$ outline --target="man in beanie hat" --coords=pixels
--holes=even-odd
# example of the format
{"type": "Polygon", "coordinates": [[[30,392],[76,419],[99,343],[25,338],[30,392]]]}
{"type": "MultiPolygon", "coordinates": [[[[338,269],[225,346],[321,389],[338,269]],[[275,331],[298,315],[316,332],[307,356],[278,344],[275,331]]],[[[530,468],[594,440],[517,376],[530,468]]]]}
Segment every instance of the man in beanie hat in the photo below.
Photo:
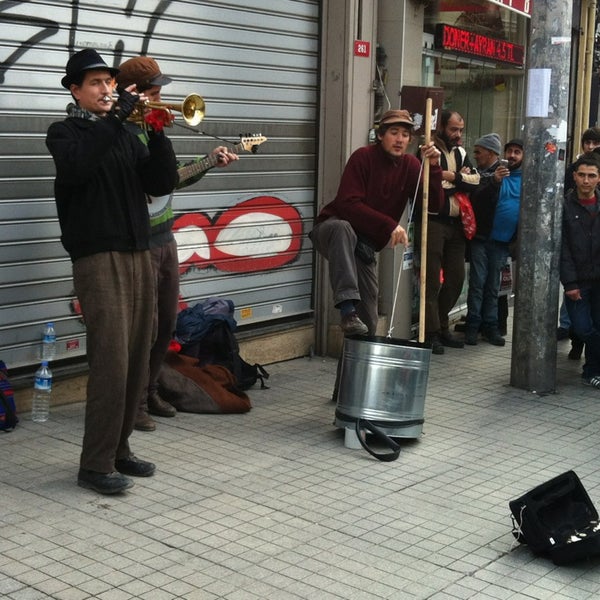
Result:
{"type": "Polygon", "coordinates": [[[457,111],[443,110],[433,141],[441,153],[440,162],[442,170],[442,185],[444,193],[444,204],[439,212],[429,211],[427,243],[425,317],[425,328],[426,340],[431,344],[433,354],[444,354],[444,346],[455,348],[463,348],[463,341],[452,334],[449,329],[449,313],[456,303],[462,291],[465,275],[465,259],[466,239],[460,214],[461,208],[456,192],[471,193],[479,183],[480,176],[472,167],[466,152],[462,146],[462,136],[465,125],[463,117],[457,111]],[[443,282],[440,281],[440,270],[443,270],[443,282]]]}
{"type": "MultiPolygon", "coordinates": [[[[375,253],[385,248],[408,243],[407,234],[399,221],[408,203],[420,187],[420,163],[416,157],[407,153],[414,125],[410,114],[405,110],[390,110],[383,115],[379,123],[376,143],[356,150],[350,157],[344,169],[336,197],[322,209],[316,220],[316,224],[309,236],[318,252],[328,260],[330,282],[333,292],[333,301],[341,316],[341,328],[344,335],[375,334],[378,321],[377,303],[378,297],[378,285],[375,253]]],[[[422,159],[430,161],[431,169],[429,188],[429,203],[436,210],[443,201],[438,150],[431,143],[421,148],[422,159]]]]}
{"type": "MultiPolygon", "coordinates": [[[[174,417],[177,410],[158,394],[158,380],[160,371],[175,329],[179,298],[179,267],[177,245],[172,230],[174,215],[172,208],[173,195],[171,191],[161,198],[150,197],[147,205],[149,210],[151,229],[150,245],[154,275],[154,284],[157,301],[155,307],[156,337],[152,346],[150,355],[148,385],[141,395],[134,426],[138,431],[153,431],[157,427],[151,416],[174,417]]],[[[134,83],[137,90],[143,92],[150,102],[161,102],[161,87],[173,81],[162,73],[156,60],[148,56],[139,56],[127,60],[119,66],[119,72],[116,78],[119,85],[125,87],[134,83]]],[[[217,157],[217,166],[224,167],[239,158],[225,146],[218,146],[211,153],[217,157]]],[[[149,139],[149,129],[141,127],[138,123],[129,121],[125,124],[126,128],[146,145],[149,139]]],[[[204,176],[207,171],[201,171],[195,176],[180,180],[177,189],[194,184],[204,176]]],[[[186,167],[205,158],[200,156],[185,164],[178,164],[178,168],[186,167]]]]}
{"type": "Polygon", "coordinates": [[[501,144],[499,134],[491,133],[481,137],[474,143],[474,154],[481,177],[480,184],[470,196],[477,224],[477,230],[469,246],[470,265],[465,338],[465,344],[476,345],[480,329],[485,340],[494,345],[503,346],[506,341],[499,331],[498,314],[498,300],[501,270],[507,262],[510,251],[510,245],[516,238],[521,192],[523,149],[523,140],[516,138],[511,140],[505,145],[504,154],[506,165],[500,163],[501,144]]]}
{"type": "Polygon", "coordinates": [[[153,134],[147,147],[122,126],[143,96],[137,96],[134,85],[118,90],[118,101],[113,99],[115,69],[108,66],[94,49],[85,49],[73,55],[68,61],[62,83],[76,101],[67,106],[67,118],[49,126],[46,143],[56,166],[54,191],[63,244],[73,263],[74,286],[86,324],[86,347],[89,366],[84,436],[77,484],[104,494],[117,494],[134,485],[129,476],[151,476],[156,465],[136,458],[130,450],[128,439],[132,431],[140,395],[146,384],[153,323],[154,299],[151,292],[153,274],[149,246],[149,222],[145,194],[161,195],[171,191],[177,180],[176,161],[170,142],[163,134],[153,134]]]}

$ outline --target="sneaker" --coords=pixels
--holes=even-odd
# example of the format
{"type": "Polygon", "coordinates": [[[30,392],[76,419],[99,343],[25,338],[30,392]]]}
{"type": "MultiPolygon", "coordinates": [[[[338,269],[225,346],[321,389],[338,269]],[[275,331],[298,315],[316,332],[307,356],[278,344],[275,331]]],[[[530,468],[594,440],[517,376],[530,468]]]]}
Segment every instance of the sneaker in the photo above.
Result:
{"type": "Polygon", "coordinates": [[[172,405],[161,398],[157,391],[150,393],[147,398],[148,412],[152,415],[164,417],[174,417],[177,411],[172,405]]]}
{"type": "Polygon", "coordinates": [[[583,377],[582,379],[582,383],[583,381],[584,385],[588,385],[596,388],[600,388],[600,376],[598,375],[589,378],[583,377]]]}
{"type": "Polygon", "coordinates": [[[368,332],[368,328],[361,320],[358,316],[357,312],[355,311],[343,316],[341,321],[340,326],[345,336],[360,335],[366,335],[368,332]]]}
{"type": "Polygon", "coordinates": [[[134,429],[140,431],[144,431],[148,432],[156,430],[156,424],[155,422],[146,411],[139,410],[134,423],[134,429]]]}
{"type": "Polygon", "coordinates": [[[505,346],[505,340],[500,334],[497,328],[493,327],[494,328],[486,328],[482,329],[482,337],[491,344],[497,346],[505,346]]]}
{"type": "Polygon", "coordinates": [[[91,489],[99,493],[107,495],[117,494],[133,487],[134,482],[119,472],[112,472],[106,474],[84,469],[79,469],[77,484],[81,487],[91,489]]]}
{"type": "Polygon", "coordinates": [[[465,331],[465,336],[464,343],[468,345],[477,345],[478,341],[478,329],[468,328],[465,331]]]}
{"type": "Polygon", "coordinates": [[[432,354],[443,355],[445,351],[440,338],[439,334],[432,334],[426,337],[425,342],[431,346],[432,354]]]}
{"type": "Polygon", "coordinates": [[[144,477],[148,477],[154,474],[156,467],[153,463],[139,459],[132,454],[129,458],[123,459],[119,459],[115,461],[115,467],[119,473],[131,476],[144,477]]]}
{"type": "Polygon", "coordinates": [[[456,337],[447,329],[442,329],[439,338],[443,346],[454,348],[464,348],[464,342],[456,337]]]}

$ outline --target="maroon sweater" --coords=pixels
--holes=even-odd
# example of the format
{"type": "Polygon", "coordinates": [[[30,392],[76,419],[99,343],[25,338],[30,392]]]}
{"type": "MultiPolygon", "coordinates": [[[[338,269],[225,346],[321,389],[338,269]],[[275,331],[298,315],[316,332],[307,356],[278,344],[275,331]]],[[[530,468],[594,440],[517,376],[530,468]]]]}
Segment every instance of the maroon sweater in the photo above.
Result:
{"type": "MultiPolygon", "coordinates": [[[[357,149],[350,157],[345,167],[335,199],[322,209],[316,221],[321,222],[333,216],[348,221],[356,232],[363,235],[371,241],[377,251],[385,247],[389,240],[391,234],[398,224],[407,204],[414,196],[420,169],[420,162],[414,155],[406,154],[396,159],[382,149],[378,143],[357,149]]],[[[429,203],[429,212],[438,212],[444,204],[444,196],[441,184],[442,180],[442,169],[438,166],[430,166],[429,203]]],[[[419,203],[422,199],[421,188],[417,196],[419,203]]]]}

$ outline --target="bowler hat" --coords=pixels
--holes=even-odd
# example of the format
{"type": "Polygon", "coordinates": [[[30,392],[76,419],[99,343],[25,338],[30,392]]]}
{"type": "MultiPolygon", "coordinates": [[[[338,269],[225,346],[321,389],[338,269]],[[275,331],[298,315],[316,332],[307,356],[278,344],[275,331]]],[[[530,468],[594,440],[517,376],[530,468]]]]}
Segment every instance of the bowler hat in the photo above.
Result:
{"type": "Polygon", "coordinates": [[[86,48],[72,55],[68,61],[66,67],[66,74],[61,81],[62,86],[68,89],[75,79],[84,71],[97,69],[98,70],[107,70],[113,78],[118,74],[119,70],[108,66],[97,52],[96,50],[90,48],[86,48]]]}
{"type": "Polygon", "coordinates": [[[156,61],[152,58],[148,56],[140,56],[129,59],[119,66],[120,71],[116,79],[119,85],[125,87],[135,83],[139,92],[143,92],[153,86],[161,86],[169,84],[172,80],[168,77],[162,74],[156,61]]]}
{"type": "Polygon", "coordinates": [[[409,111],[402,109],[397,110],[387,110],[381,118],[379,122],[379,127],[385,126],[389,126],[395,124],[400,124],[412,128],[414,127],[414,122],[410,115],[409,111]]]}

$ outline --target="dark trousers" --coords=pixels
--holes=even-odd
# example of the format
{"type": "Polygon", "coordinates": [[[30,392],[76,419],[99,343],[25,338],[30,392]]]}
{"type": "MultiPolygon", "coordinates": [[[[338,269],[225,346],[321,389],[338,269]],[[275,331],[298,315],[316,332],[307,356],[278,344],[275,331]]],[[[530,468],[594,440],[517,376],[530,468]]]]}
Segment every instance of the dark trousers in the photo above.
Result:
{"type": "Polygon", "coordinates": [[[495,331],[498,327],[498,297],[500,286],[500,271],[506,263],[509,255],[509,244],[492,240],[481,241],[474,239],[470,243],[470,261],[466,324],[467,328],[477,331],[481,327],[495,331]]]}
{"type": "Polygon", "coordinates": [[[594,282],[580,286],[582,300],[574,301],[565,296],[565,303],[571,322],[573,333],[585,343],[585,362],[583,368],[583,377],[589,378],[600,374],[600,282],[594,282]]]}
{"type": "Polygon", "coordinates": [[[425,309],[425,330],[427,335],[438,333],[442,329],[448,329],[449,313],[460,297],[465,277],[465,257],[466,239],[463,233],[462,225],[459,218],[449,219],[438,219],[431,217],[428,222],[425,309]],[[440,279],[440,270],[443,270],[443,284],[440,279]]]}
{"type": "MultiPolygon", "coordinates": [[[[157,390],[160,371],[175,330],[179,299],[179,265],[177,251],[177,244],[174,240],[155,248],[151,248],[151,255],[157,301],[155,315],[156,338],[152,346],[150,356],[150,370],[148,388],[147,392],[151,393],[157,390]]],[[[147,404],[147,394],[143,394],[141,406],[145,408],[147,404]]]]}
{"type": "Polygon", "coordinates": [[[332,217],[314,226],[309,236],[316,250],[328,260],[330,284],[333,292],[333,298],[335,306],[346,300],[355,300],[358,315],[368,328],[370,335],[375,335],[378,321],[378,287],[376,263],[366,264],[355,256],[357,236],[349,222],[332,217]]]}
{"type": "Polygon", "coordinates": [[[128,440],[132,431],[140,397],[148,381],[148,368],[151,342],[153,338],[153,320],[155,301],[152,265],[149,251],[133,252],[104,252],[76,260],[72,266],[75,291],[80,303],[86,326],[87,356],[89,367],[85,416],[85,428],[80,463],[82,468],[103,473],[113,472],[115,460],[129,457],[131,453],[128,440]]]}

